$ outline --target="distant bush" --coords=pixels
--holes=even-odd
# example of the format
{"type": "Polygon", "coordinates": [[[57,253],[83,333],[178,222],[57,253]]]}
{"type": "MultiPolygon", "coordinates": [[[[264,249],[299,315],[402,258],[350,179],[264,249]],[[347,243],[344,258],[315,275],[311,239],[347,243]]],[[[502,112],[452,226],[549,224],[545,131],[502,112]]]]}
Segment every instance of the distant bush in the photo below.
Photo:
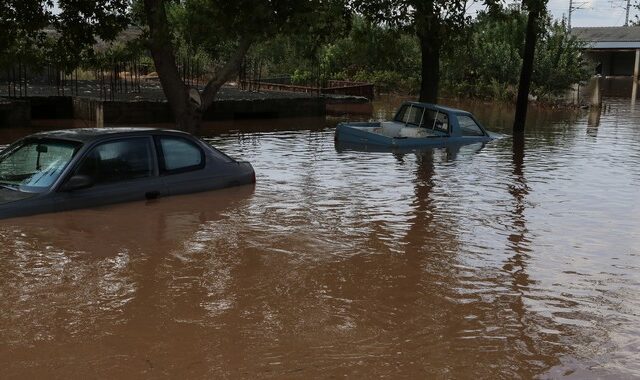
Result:
{"type": "MultiPolygon", "coordinates": [[[[354,15],[349,33],[322,44],[312,45],[307,38],[295,36],[281,36],[256,46],[253,51],[265,65],[265,77],[272,73],[291,73],[292,84],[305,85],[325,84],[330,79],[360,81],[374,83],[377,93],[396,93],[415,94],[419,92],[421,77],[421,55],[417,39],[411,30],[399,30],[369,21],[360,16],[354,15]]],[[[526,24],[526,14],[515,8],[493,8],[489,11],[481,12],[460,35],[450,36],[441,57],[440,93],[444,96],[467,97],[502,100],[515,100],[519,79],[526,24]]],[[[535,62],[531,90],[533,95],[544,98],[560,95],[573,84],[588,77],[587,65],[581,54],[579,41],[569,35],[564,25],[547,19],[543,20],[542,30],[536,50],[535,62]]]]}
{"type": "Polygon", "coordinates": [[[295,85],[302,86],[307,86],[311,85],[314,81],[314,77],[311,71],[302,69],[295,69],[291,77],[291,83],[295,85]]]}

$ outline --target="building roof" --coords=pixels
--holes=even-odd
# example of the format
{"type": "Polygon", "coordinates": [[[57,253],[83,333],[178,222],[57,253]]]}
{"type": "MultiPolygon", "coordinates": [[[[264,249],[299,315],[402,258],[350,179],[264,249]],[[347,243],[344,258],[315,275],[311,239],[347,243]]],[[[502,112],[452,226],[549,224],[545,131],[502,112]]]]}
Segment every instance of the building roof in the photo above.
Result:
{"type": "Polygon", "coordinates": [[[640,26],[621,26],[619,27],[575,27],[571,29],[571,34],[575,36],[580,40],[586,43],[588,49],[636,49],[640,48],[640,26]]]}

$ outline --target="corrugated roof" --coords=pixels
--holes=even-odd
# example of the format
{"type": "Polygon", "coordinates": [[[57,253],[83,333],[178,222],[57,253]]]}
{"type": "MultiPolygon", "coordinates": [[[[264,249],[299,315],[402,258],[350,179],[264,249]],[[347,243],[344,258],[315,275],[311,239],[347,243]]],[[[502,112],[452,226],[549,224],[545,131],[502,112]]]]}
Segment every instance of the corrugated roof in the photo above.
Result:
{"type": "Polygon", "coordinates": [[[571,29],[571,34],[577,37],[577,38],[586,42],[640,42],[640,26],[628,26],[626,27],[622,26],[620,27],[575,27],[571,29]]]}
{"type": "Polygon", "coordinates": [[[571,29],[571,34],[575,36],[580,40],[585,42],[589,48],[596,49],[611,49],[640,48],[640,26],[623,26],[619,27],[575,27],[571,29]]]}

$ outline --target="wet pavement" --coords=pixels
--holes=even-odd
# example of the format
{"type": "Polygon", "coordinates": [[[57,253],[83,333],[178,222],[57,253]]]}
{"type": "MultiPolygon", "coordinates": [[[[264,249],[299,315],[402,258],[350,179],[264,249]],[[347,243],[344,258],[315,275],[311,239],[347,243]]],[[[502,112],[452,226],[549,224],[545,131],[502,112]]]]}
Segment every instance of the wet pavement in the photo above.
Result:
{"type": "MultiPolygon", "coordinates": [[[[639,378],[640,372],[640,110],[632,110],[626,102],[613,100],[599,116],[585,111],[535,110],[523,142],[508,137],[483,145],[400,153],[342,151],[335,148],[332,129],[338,119],[261,120],[208,124],[202,135],[231,156],[253,162],[258,179],[255,186],[63,213],[0,221],[0,360],[5,378],[27,377],[364,378],[639,378]]],[[[513,114],[509,108],[480,104],[466,104],[491,131],[508,133],[513,114]]],[[[32,131],[0,130],[0,145],[32,131]]],[[[397,101],[377,104],[375,117],[389,117],[397,101]]]]}

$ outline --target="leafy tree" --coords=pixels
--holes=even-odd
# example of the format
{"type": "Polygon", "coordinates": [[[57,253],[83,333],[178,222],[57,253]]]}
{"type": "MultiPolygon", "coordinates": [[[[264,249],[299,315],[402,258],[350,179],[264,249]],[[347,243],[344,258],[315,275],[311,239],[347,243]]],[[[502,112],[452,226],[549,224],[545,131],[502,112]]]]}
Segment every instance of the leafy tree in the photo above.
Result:
{"type": "Polygon", "coordinates": [[[94,46],[99,40],[106,41],[112,41],[116,39],[122,30],[128,26],[130,21],[128,12],[129,0],[103,0],[99,1],[81,0],[56,0],[59,11],[51,19],[51,25],[56,32],[55,43],[52,47],[52,51],[57,57],[57,61],[63,65],[68,72],[79,66],[85,56],[90,57],[94,54],[94,46]]]}
{"type": "MultiPolygon", "coordinates": [[[[518,84],[524,48],[523,36],[527,25],[527,14],[518,8],[512,7],[507,8],[495,7],[486,12],[481,12],[471,24],[466,33],[454,44],[455,48],[443,57],[444,81],[443,87],[456,95],[495,99],[512,100],[515,96],[518,84]]],[[[579,82],[587,77],[586,63],[581,52],[581,45],[577,39],[570,35],[562,23],[553,22],[548,15],[540,19],[540,37],[537,41],[530,92],[540,98],[560,96],[574,83],[579,82]]]]}
{"type": "Polygon", "coordinates": [[[421,55],[421,80],[419,101],[437,103],[440,77],[440,59],[443,48],[451,37],[455,36],[471,19],[465,15],[467,0],[383,0],[375,2],[371,2],[364,0],[354,0],[353,4],[359,11],[375,20],[400,28],[412,30],[418,37],[421,55]]]}
{"type": "Polygon", "coordinates": [[[0,55],[5,64],[12,64],[15,59],[19,59],[26,56],[32,61],[37,57],[54,59],[64,68],[69,71],[78,66],[85,55],[92,55],[94,45],[98,39],[109,41],[115,39],[119,32],[128,25],[128,0],[56,0],[57,11],[53,12],[54,0],[0,0],[0,27],[3,31],[0,38],[0,55]]]}
{"type": "Polygon", "coordinates": [[[344,36],[329,43],[321,50],[321,64],[323,72],[335,79],[347,79],[370,82],[376,85],[377,91],[398,91],[413,92],[419,87],[414,84],[419,82],[420,62],[420,52],[417,38],[413,34],[370,21],[359,15],[355,15],[348,35],[344,36]]]}
{"type": "Polygon", "coordinates": [[[452,43],[453,48],[445,53],[443,60],[443,72],[444,88],[452,91],[457,95],[486,98],[511,99],[510,88],[516,86],[522,59],[521,54],[523,47],[522,37],[526,24],[526,17],[518,10],[493,7],[489,12],[481,12],[465,32],[459,36],[457,40],[452,43]]]}
{"type": "Polygon", "coordinates": [[[252,44],[282,33],[311,32],[322,28],[323,21],[322,14],[333,14],[336,9],[341,10],[345,7],[341,0],[312,0],[308,1],[286,0],[277,1],[261,0],[246,0],[230,2],[225,0],[187,0],[177,3],[161,0],[144,0],[144,13],[149,30],[149,47],[165,94],[174,114],[179,128],[190,130],[196,129],[201,121],[203,113],[212,104],[217,93],[223,84],[237,73],[239,66],[252,44]],[[201,49],[214,58],[220,64],[202,92],[183,83],[178,71],[175,57],[176,43],[180,40],[197,49],[201,49]]]}
{"type": "Polygon", "coordinates": [[[306,85],[314,85],[325,82],[333,73],[326,58],[325,51],[334,41],[342,39],[350,29],[352,21],[352,15],[342,2],[325,2],[323,7],[316,10],[314,19],[307,22],[307,26],[302,26],[292,33],[286,30],[266,40],[256,43],[249,53],[248,60],[259,63],[261,68],[264,64],[265,75],[293,74],[292,81],[297,84],[306,85]]]}
{"type": "Polygon", "coordinates": [[[589,76],[589,72],[586,60],[580,50],[583,45],[576,37],[569,34],[563,22],[547,22],[547,26],[543,31],[537,46],[532,77],[533,93],[540,97],[544,97],[548,95],[560,95],[573,84],[581,81],[589,76]]]}
{"type": "Polygon", "coordinates": [[[36,54],[36,47],[44,42],[46,37],[43,29],[48,25],[51,15],[50,9],[51,3],[42,1],[6,0],[0,0],[0,32],[0,65],[5,66],[12,65],[14,61],[29,57],[34,57],[36,54]]]}

